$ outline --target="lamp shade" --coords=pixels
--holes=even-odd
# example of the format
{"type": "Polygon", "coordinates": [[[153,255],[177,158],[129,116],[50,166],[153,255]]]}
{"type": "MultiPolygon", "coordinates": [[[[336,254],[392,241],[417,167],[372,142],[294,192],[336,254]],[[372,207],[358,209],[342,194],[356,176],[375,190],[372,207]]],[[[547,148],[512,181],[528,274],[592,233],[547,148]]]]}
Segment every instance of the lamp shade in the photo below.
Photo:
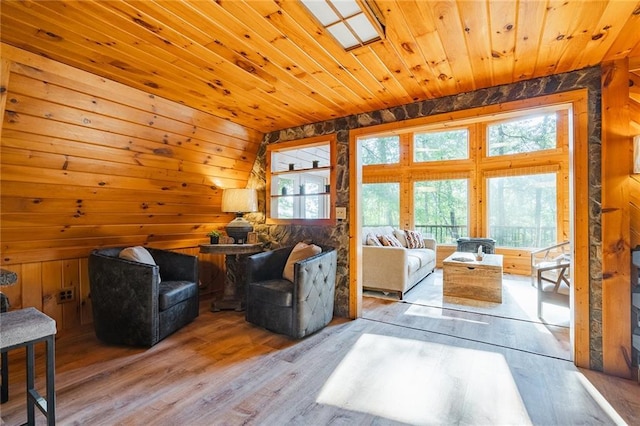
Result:
{"type": "Polygon", "coordinates": [[[258,206],[257,199],[257,193],[255,189],[225,189],[223,193],[221,208],[222,212],[229,212],[240,213],[253,212],[257,211],[258,206]]]}

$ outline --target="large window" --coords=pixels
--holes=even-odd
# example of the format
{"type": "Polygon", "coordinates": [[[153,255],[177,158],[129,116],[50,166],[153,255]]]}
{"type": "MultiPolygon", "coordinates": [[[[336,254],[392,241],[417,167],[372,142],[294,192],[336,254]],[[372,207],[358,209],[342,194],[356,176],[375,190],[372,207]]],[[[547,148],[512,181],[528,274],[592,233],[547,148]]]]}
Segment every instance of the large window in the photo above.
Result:
{"type": "Polygon", "coordinates": [[[414,183],[414,227],[425,235],[430,235],[439,243],[454,244],[459,237],[468,235],[468,184],[467,179],[419,181],[414,183]]]}
{"type": "Polygon", "coordinates": [[[494,156],[517,154],[552,149],[556,148],[556,122],[557,114],[554,112],[545,114],[531,116],[494,124],[488,126],[488,156],[494,156]]]}
{"type": "Polygon", "coordinates": [[[468,158],[468,129],[457,129],[459,130],[437,131],[425,133],[414,133],[414,162],[421,162],[461,159],[468,158]]]}
{"type": "Polygon", "coordinates": [[[556,176],[555,173],[539,174],[488,178],[488,189],[489,201],[487,210],[489,221],[489,236],[495,239],[498,246],[517,247],[539,247],[551,245],[557,243],[557,205],[556,176]]]}
{"type": "Polygon", "coordinates": [[[400,187],[399,183],[373,183],[369,184],[364,184],[362,190],[362,196],[363,226],[389,226],[398,227],[400,222],[400,187]]]}
{"type": "Polygon", "coordinates": [[[359,143],[363,165],[388,164],[397,164],[400,160],[400,142],[398,136],[385,136],[381,137],[373,137],[362,139],[359,143]]]}
{"type": "Polygon", "coordinates": [[[542,247],[567,239],[569,234],[569,154],[570,106],[555,105],[518,111],[491,112],[484,115],[471,113],[457,121],[450,116],[443,116],[442,124],[428,119],[405,129],[399,129],[397,123],[388,127],[389,134],[385,135],[383,126],[378,127],[374,136],[363,135],[357,139],[363,161],[362,176],[364,185],[362,211],[364,225],[390,225],[419,230],[434,237],[439,244],[455,245],[458,237],[489,237],[497,239],[497,246],[522,250],[522,256],[530,249],[542,247]]]}

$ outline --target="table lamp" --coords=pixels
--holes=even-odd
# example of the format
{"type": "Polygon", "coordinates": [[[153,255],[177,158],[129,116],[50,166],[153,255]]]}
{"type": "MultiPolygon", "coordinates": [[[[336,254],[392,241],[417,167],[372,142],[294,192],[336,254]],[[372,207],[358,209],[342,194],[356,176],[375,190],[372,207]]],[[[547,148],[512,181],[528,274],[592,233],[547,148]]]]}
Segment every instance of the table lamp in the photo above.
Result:
{"type": "Polygon", "coordinates": [[[255,189],[225,189],[223,192],[221,208],[223,212],[232,212],[236,214],[236,218],[227,225],[225,229],[228,236],[234,238],[236,244],[245,244],[248,232],[252,232],[253,228],[252,224],[243,218],[244,213],[253,212],[257,211],[257,193],[255,189]]]}

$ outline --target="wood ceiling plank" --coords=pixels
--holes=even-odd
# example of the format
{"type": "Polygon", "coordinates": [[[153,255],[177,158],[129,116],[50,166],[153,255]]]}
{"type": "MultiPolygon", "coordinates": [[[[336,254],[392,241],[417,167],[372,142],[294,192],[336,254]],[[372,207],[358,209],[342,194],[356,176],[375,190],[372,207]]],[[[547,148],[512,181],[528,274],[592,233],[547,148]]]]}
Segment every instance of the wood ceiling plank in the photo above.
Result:
{"type": "Polygon", "coordinates": [[[585,25],[589,27],[590,32],[584,33],[587,38],[587,42],[577,55],[562,59],[570,63],[560,68],[580,69],[600,63],[615,41],[623,31],[625,25],[633,15],[634,10],[640,6],[630,1],[613,1],[609,0],[606,4],[604,10],[600,12],[594,7],[591,4],[587,11],[600,17],[597,21],[593,16],[589,16],[585,21],[585,25]]]}
{"type": "MultiPolygon", "coordinates": [[[[260,108],[264,105],[270,109],[266,113],[274,117],[299,116],[305,112],[292,110],[286,107],[300,95],[294,91],[278,90],[273,86],[273,80],[265,77],[262,73],[248,72],[253,68],[237,66],[242,57],[234,54],[222,56],[220,54],[230,53],[223,50],[216,52],[194,42],[180,33],[181,28],[174,30],[171,25],[175,25],[173,21],[165,22],[160,21],[140,9],[150,3],[133,1],[131,5],[124,2],[97,2],[118,15],[124,17],[125,23],[128,18],[142,20],[145,30],[137,31],[136,35],[145,37],[150,43],[174,54],[177,58],[168,60],[172,65],[177,66],[181,69],[190,69],[193,65],[207,76],[212,70],[216,78],[214,82],[208,81],[208,87],[216,86],[222,88],[222,92],[226,97],[239,98],[245,98],[255,92],[261,102],[251,104],[251,99],[242,102],[243,113],[260,108]]],[[[318,119],[314,115],[308,115],[306,119],[318,119]]],[[[153,9],[157,14],[158,8],[153,9]]]]}
{"type": "MultiPolygon", "coordinates": [[[[344,98],[327,97],[328,90],[317,90],[323,83],[319,80],[315,79],[311,73],[302,73],[290,66],[291,60],[263,39],[246,25],[251,13],[246,12],[242,23],[218,5],[216,12],[208,10],[217,7],[212,3],[201,2],[189,3],[170,1],[156,2],[168,10],[185,20],[185,26],[192,22],[200,22],[199,28],[195,28],[193,32],[201,32],[201,28],[206,28],[216,36],[202,41],[204,47],[213,51],[222,56],[228,51],[235,55],[229,58],[235,61],[239,66],[250,69],[263,74],[264,78],[272,82],[278,91],[286,90],[290,96],[298,97],[302,94],[308,98],[311,103],[326,114],[330,111],[346,114],[344,98]],[[229,25],[230,20],[235,25],[229,25]]],[[[265,23],[256,20],[253,25],[266,27],[265,23]]]]}
{"type": "Polygon", "coordinates": [[[455,0],[445,0],[434,3],[422,2],[417,2],[416,5],[422,10],[424,15],[433,17],[431,19],[435,24],[437,34],[444,49],[446,60],[451,69],[451,75],[440,74],[439,78],[448,89],[446,94],[461,93],[470,91],[475,89],[475,82],[469,56],[466,45],[465,34],[463,29],[455,0]]]}
{"type": "MultiPolygon", "coordinates": [[[[69,7],[65,7],[62,12],[73,16],[56,15],[55,10],[43,10],[40,15],[50,29],[46,32],[58,35],[54,45],[71,44],[71,48],[66,50],[66,56],[80,68],[90,69],[95,73],[147,91],[155,92],[169,99],[189,104],[196,103],[200,109],[206,109],[203,99],[209,98],[224,105],[224,109],[211,108],[216,115],[227,112],[227,119],[244,115],[250,120],[259,120],[253,108],[246,107],[241,111],[242,106],[250,100],[246,88],[251,87],[244,82],[242,88],[231,83],[224,87],[214,84],[221,80],[210,81],[211,75],[207,68],[214,60],[207,62],[199,55],[190,57],[188,63],[177,66],[170,62],[178,59],[172,52],[178,50],[175,46],[163,42],[153,35],[149,36],[136,24],[109,9],[101,9],[102,3],[97,4],[90,2],[71,2],[69,7]],[[76,24],[71,28],[60,27],[57,22],[72,18],[80,19],[87,14],[93,17],[92,28],[76,24]],[[128,56],[118,56],[118,52],[128,52],[128,56]],[[121,31],[113,31],[115,23],[121,31]],[[131,36],[126,30],[138,32],[131,36]],[[194,66],[195,62],[200,62],[202,67],[194,66]],[[98,32],[93,28],[101,28],[103,32],[98,32]],[[76,10],[72,6],[81,8],[76,10]],[[115,72],[119,78],[115,78],[115,72]]],[[[285,117],[294,117],[296,113],[281,107],[279,112],[285,117]]],[[[17,44],[26,37],[33,39],[31,33],[19,35],[15,33],[17,44]]],[[[37,2],[38,6],[55,7],[59,2],[37,2]]],[[[21,26],[30,26],[27,14],[21,26]]],[[[229,80],[242,81],[229,72],[229,80]]],[[[32,35],[41,33],[38,28],[32,28],[32,35]]],[[[54,43],[43,39],[42,43],[54,43]]]]}
{"type": "MultiPolygon", "coordinates": [[[[388,99],[390,91],[380,81],[372,78],[373,74],[367,68],[367,64],[360,62],[354,52],[345,52],[316,22],[299,2],[278,2],[279,7],[274,9],[272,2],[257,2],[249,1],[244,3],[266,18],[276,28],[303,51],[304,55],[292,58],[306,59],[313,51],[313,61],[317,63],[320,69],[315,77],[319,78],[324,75],[334,76],[338,82],[331,87],[335,90],[341,92],[347,89],[361,97],[366,103],[357,102],[352,105],[352,113],[370,111],[376,109],[375,105],[381,105],[380,108],[388,107],[391,102],[381,102],[377,99],[381,93],[385,96],[381,99],[388,99]]],[[[283,39],[275,39],[273,43],[280,43],[283,39]]]]}
{"type": "MultiPolygon", "coordinates": [[[[138,69],[125,69],[121,67],[115,67],[111,64],[121,61],[122,55],[119,60],[102,55],[98,55],[92,50],[86,50],[83,46],[64,41],[39,40],[36,35],[39,28],[31,27],[25,23],[20,23],[19,28],[11,30],[11,35],[3,38],[8,42],[20,48],[34,50],[29,47],[37,44],[39,52],[44,55],[48,51],[56,51],[54,55],[48,55],[53,59],[124,84],[147,92],[154,91],[159,95],[174,101],[197,106],[199,109],[207,111],[206,105],[201,102],[206,99],[205,92],[209,100],[216,104],[215,97],[225,101],[228,95],[214,94],[212,88],[204,84],[205,91],[195,92],[193,88],[193,83],[186,83],[192,86],[180,86],[180,79],[163,78],[159,73],[148,72],[144,73],[138,69]],[[154,81],[148,80],[145,76],[153,76],[154,81]]],[[[238,97],[235,101],[229,100],[224,110],[213,107],[210,112],[220,117],[231,119],[243,113],[249,123],[254,124],[251,120],[261,120],[257,117],[239,110],[238,97]]],[[[2,22],[3,26],[12,19],[3,17],[2,22]]]]}
{"type": "Polygon", "coordinates": [[[434,78],[429,82],[431,83],[430,90],[436,97],[440,97],[450,93],[449,86],[446,82],[448,78],[453,72],[447,59],[445,51],[440,38],[438,35],[433,17],[429,8],[412,7],[410,2],[400,1],[395,4],[402,12],[403,16],[406,20],[406,27],[410,29],[413,36],[424,58],[424,65],[429,69],[434,78]]]}
{"type": "Polygon", "coordinates": [[[491,2],[489,5],[489,17],[490,27],[491,49],[493,84],[497,85],[509,83],[513,77],[513,73],[515,66],[515,49],[518,20],[518,2],[505,1],[503,2],[491,2]]]}
{"type": "Polygon", "coordinates": [[[129,87],[115,81],[105,79],[58,62],[53,62],[43,57],[3,44],[3,56],[13,61],[11,71],[18,74],[72,89],[82,93],[107,99],[118,93],[118,102],[122,104],[165,117],[169,117],[200,128],[210,130],[222,136],[236,138],[259,144],[262,138],[263,134],[248,128],[169,100],[161,97],[151,96],[147,93],[139,90],[133,90],[129,87]],[[49,72],[52,68],[57,72],[49,72]]]}
{"type": "Polygon", "coordinates": [[[517,81],[530,79],[534,76],[537,63],[538,51],[544,28],[547,6],[547,0],[543,1],[529,1],[519,2],[518,17],[518,23],[516,29],[515,62],[513,75],[514,81],[517,81]]]}
{"type": "Polygon", "coordinates": [[[387,71],[385,85],[389,85],[393,81],[397,82],[398,90],[398,96],[401,96],[400,100],[401,104],[407,104],[424,98],[425,94],[418,81],[412,76],[407,66],[389,41],[384,40],[368,45],[372,53],[376,55],[379,59],[380,64],[384,66],[387,71]]]}
{"type": "Polygon", "coordinates": [[[458,1],[457,5],[465,34],[466,44],[471,60],[471,64],[476,87],[488,87],[495,84],[493,80],[492,65],[491,38],[489,24],[489,16],[486,2],[480,2],[458,1]]]}
{"type": "Polygon", "coordinates": [[[631,16],[623,23],[623,27],[616,39],[612,44],[608,51],[604,56],[603,61],[617,60],[629,56],[633,57],[640,55],[640,1],[636,2],[636,3],[631,16]]]}
{"type": "Polygon", "coordinates": [[[588,7],[581,7],[579,2],[572,3],[561,0],[551,0],[547,9],[547,17],[545,21],[545,29],[539,45],[537,65],[534,77],[564,72],[570,70],[569,58],[577,56],[585,47],[590,38],[589,23],[598,18],[606,6],[606,2],[590,2],[588,7]]]}
{"type": "Polygon", "coordinates": [[[396,2],[386,2],[385,8],[383,12],[386,25],[386,36],[391,46],[396,46],[399,48],[397,54],[402,60],[408,72],[418,85],[416,93],[421,93],[421,99],[435,97],[434,93],[432,93],[431,88],[436,86],[435,82],[436,78],[431,68],[426,65],[426,59],[406,22],[401,6],[396,2]]]}

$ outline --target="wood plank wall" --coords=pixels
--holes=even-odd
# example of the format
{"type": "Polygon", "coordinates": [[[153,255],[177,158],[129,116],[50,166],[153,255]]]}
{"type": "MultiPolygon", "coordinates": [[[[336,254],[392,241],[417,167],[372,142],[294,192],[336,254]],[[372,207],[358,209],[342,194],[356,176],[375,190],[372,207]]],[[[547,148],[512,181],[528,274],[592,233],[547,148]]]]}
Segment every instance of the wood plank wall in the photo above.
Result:
{"type": "MultiPolygon", "coordinates": [[[[225,226],[234,216],[220,212],[222,188],[245,188],[263,134],[190,108],[26,52],[2,43],[2,127],[0,153],[1,177],[1,266],[18,273],[19,283],[2,289],[9,297],[13,308],[34,306],[56,319],[60,331],[91,322],[87,268],[87,254],[97,247],[141,245],[198,254],[198,244],[208,242],[207,231],[225,226]],[[73,302],[58,304],[57,296],[61,288],[73,287],[77,296],[73,302]]],[[[220,291],[224,276],[221,255],[201,256],[201,280],[204,291],[220,291]]]]}
{"type": "Polygon", "coordinates": [[[607,62],[602,64],[602,196],[602,313],[603,337],[603,369],[605,373],[631,378],[630,366],[626,362],[631,350],[631,328],[629,319],[631,306],[630,279],[630,247],[629,177],[631,169],[629,98],[629,74],[628,59],[607,62]],[[620,159],[626,159],[626,163],[620,159]]]}

